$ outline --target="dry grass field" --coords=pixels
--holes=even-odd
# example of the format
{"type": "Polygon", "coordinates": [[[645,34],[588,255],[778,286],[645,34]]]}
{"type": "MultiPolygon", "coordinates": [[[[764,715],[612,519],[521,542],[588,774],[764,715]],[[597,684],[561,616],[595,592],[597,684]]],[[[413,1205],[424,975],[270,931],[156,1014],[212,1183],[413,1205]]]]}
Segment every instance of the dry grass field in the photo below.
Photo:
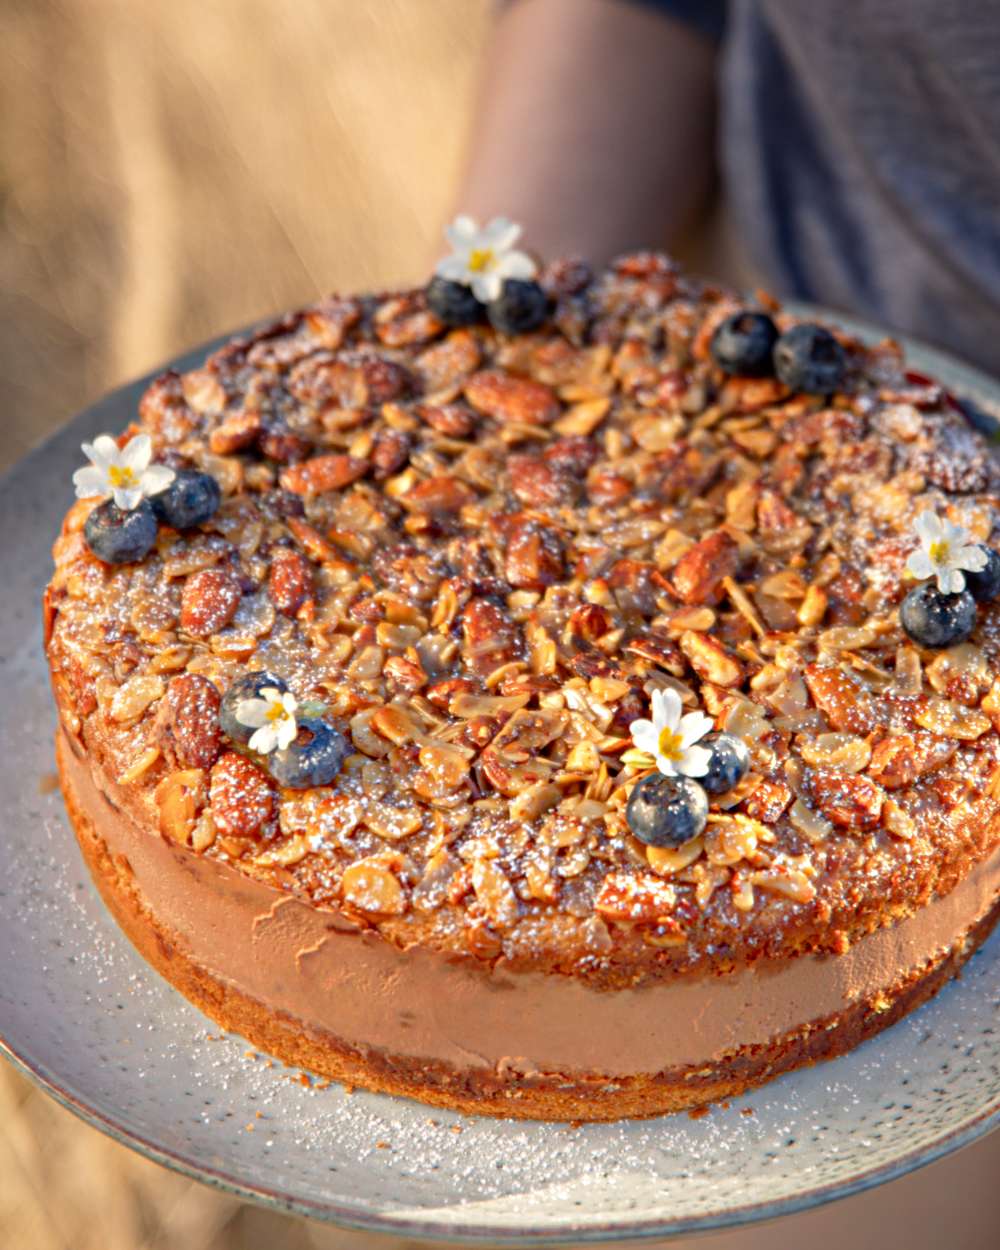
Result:
{"type": "MultiPolygon", "coordinates": [[[[0,0],[0,401],[3,467],[86,402],[198,341],[329,289],[373,286],[418,277],[433,253],[457,174],[489,18],[489,0],[0,0]]],[[[0,1063],[0,1248],[16,1250],[400,1250],[403,1242],[348,1233],[258,1210],[161,1169],[88,1129],[0,1063]]],[[[986,1250],[1000,1243],[1000,1194],[989,1178],[1000,1172],[1000,1133],[995,1140],[880,1192],[746,1234],[726,1234],[697,1241],[706,1250],[756,1250],[788,1246],[986,1250]]]]}

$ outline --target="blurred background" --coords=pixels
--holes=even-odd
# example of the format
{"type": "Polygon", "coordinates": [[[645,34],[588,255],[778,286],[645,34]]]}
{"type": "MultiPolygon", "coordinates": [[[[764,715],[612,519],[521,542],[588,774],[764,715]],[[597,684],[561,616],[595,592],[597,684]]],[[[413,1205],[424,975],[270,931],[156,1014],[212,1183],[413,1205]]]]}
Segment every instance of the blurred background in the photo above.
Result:
{"type": "MultiPolygon", "coordinates": [[[[421,278],[436,250],[441,224],[449,214],[490,26],[489,0],[0,0],[0,405],[4,429],[0,467],[8,466],[49,431],[104,392],[210,337],[329,290],[386,286],[421,278]]],[[[102,1137],[45,1098],[6,1065],[0,1065],[0,1246],[29,1250],[396,1250],[408,1243],[335,1230],[259,1210],[167,1172],[102,1137]]],[[[788,1246],[984,1250],[1000,1245],[1000,1135],[885,1189],[755,1231],[698,1239],[705,1250],[754,1250],[788,1246]]],[[[724,278],[735,274],[731,255],[708,240],[695,253],[698,262],[724,278]]]]}

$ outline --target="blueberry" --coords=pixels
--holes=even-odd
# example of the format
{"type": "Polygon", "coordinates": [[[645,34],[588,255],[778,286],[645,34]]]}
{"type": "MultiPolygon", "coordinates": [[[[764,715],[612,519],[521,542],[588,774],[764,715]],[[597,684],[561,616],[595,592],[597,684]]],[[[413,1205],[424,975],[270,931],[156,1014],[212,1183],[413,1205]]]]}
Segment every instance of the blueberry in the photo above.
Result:
{"type": "Polygon", "coordinates": [[[287,684],[280,678],[265,670],[247,673],[233,682],[222,698],[219,715],[220,728],[231,740],[246,745],[255,731],[252,727],[243,725],[235,716],[241,702],[259,697],[262,690],[269,687],[274,688],[283,694],[288,690],[287,684]]]}
{"type": "Polygon", "coordinates": [[[541,326],[549,313],[549,299],[537,282],[509,279],[504,282],[501,294],[488,305],[487,311],[490,323],[499,332],[510,335],[527,333],[541,326]]]}
{"type": "Polygon", "coordinates": [[[671,776],[655,773],[644,778],[633,787],[627,806],[627,821],[635,837],[646,844],[662,847],[679,847],[698,835],[705,827],[708,810],[708,799],[703,787],[693,780],[683,776],[671,776]]]}
{"type": "Polygon", "coordinates": [[[711,339],[710,352],[716,363],[728,374],[751,376],[766,376],[774,373],[772,351],[778,338],[778,331],[771,317],[762,313],[743,311],[728,318],[717,327],[711,339]]]}
{"type": "Polygon", "coordinates": [[[483,320],[485,308],[475,296],[469,286],[435,276],[428,286],[426,293],[427,303],[431,310],[447,325],[456,327],[474,324],[483,320]]]}
{"type": "Polygon", "coordinates": [[[282,786],[293,789],[304,789],[327,785],[337,776],[345,760],[354,750],[342,734],[322,720],[311,718],[299,718],[298,723],[299,730],[307,732],[308,740],[303,742],[298,739],[285,748],[274,751],[268,758],[268,766],[273,777],[282,786]]]}
{"type": "Polygon", "coordinates": [[[155,544],[157,533],[156,517],[149,502],[144,499],[134,509],[126,511],[118,508],[112,500],[107,500],[90,511],[84,526],[84,537],[92,553],[104,562],[111,564],[134,563],[144,558],[155,544]]]}
{"type": "Polygon", "coordinates": [[[963,642],[972,634],[976,621],[976,602],[967,589],[956,595],[941,593],[933,582],[926,582],[910,592],[904,599],[900,607],[900,622],[907,635],[919,646],[930,648],[945,648],[963,642]]]}
{"type": "Polygon", "coordinates": [[[702,787],[710,794],[724,793],[732,789],[748,772],[750,761],[749,751],[743,740],[732,735],[724,733],[714,733],[707,736],[698,744],[712,751],[708,773],[698,779],[702,787]]]}
{"type": "Polygon", "coordinates": [[[793,390],[827,396],[836,391],[842,382],[846,366],[845,354],[835,337],[823,327],[813,324],[801,324],[793,327],[780,336],[773,349],[773,362],[777,378],[793,390]]]}
{"type": "Polygon", "coordinates": [[[1000,553],[982,543],[981,548],[987,555],[987,564],[981,571],[975,572],[964,571],[966,587],[976,601],[981,602],[987,602],[997,597],[1000,592],[1000,553]]]}
{"type": "Polygon", "coordinates": [[[221,492],[218,482],[209,474],[187,469],[177,471],[173,482],[162,491],[150,497],[150,501],[157,516],[162,522],[176,529],[189,529],[207,520],[217,511],[221,501],[221,492]]]}

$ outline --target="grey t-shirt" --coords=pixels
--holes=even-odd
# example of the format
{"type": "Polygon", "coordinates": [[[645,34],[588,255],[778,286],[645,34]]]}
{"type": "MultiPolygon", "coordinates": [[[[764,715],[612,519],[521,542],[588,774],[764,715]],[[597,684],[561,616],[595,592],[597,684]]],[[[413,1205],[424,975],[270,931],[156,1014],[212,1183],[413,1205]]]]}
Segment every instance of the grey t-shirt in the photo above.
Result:
{"type": "Polygon", "coordinates": [[[944,346],[1000,374],[1000,4],[986,0],[728,0],[652,0],[720,39],[720,160],[726,191],[752,262],[776,294],[808,299],[857,313],[944,346]]]}

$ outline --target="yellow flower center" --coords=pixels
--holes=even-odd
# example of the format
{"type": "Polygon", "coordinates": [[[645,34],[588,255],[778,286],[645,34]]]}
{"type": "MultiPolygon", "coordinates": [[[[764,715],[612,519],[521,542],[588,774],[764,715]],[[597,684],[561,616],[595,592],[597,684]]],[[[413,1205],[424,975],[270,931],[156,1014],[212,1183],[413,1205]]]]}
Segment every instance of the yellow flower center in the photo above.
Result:
{"type": "Polygon", "coordinates": [[[939,565],[947,562],[950,556],[950,548],[949,543],[945,540],[939,540],[932,543],[929,548],[929,556],[932,562],[939,565]]]}
{"type": "Polygon", "coordinates": [[[668,728],[664,728],[660,734],[658,742],[658,750],[659,754],[670,760],[676,760],[680,758],[683,750],[681,736],[668,728]]]}
{"type": "Polygon", "coordinates": [[[490,248],[477,248],[470,252],[468,263],[468,268],[474,272],[481,272],[485,270],[493,263],[494,257],[494,251],[490,248]]]}
{"type": "Polygon", "coordinates": [[[272,722],[276,722],[281,721],[287,718],[288,714],[282,703],[274,703],[269,706],[266,715],[267,719],[272,722]]]}
{"type": "Polygon", "coordinates": [[[123,466],[111,465],[108,470],[108,477],[111,484],[114,488],[131,488],[138,485],[138,479],[132,469],[127,466],[123,466]]]}

